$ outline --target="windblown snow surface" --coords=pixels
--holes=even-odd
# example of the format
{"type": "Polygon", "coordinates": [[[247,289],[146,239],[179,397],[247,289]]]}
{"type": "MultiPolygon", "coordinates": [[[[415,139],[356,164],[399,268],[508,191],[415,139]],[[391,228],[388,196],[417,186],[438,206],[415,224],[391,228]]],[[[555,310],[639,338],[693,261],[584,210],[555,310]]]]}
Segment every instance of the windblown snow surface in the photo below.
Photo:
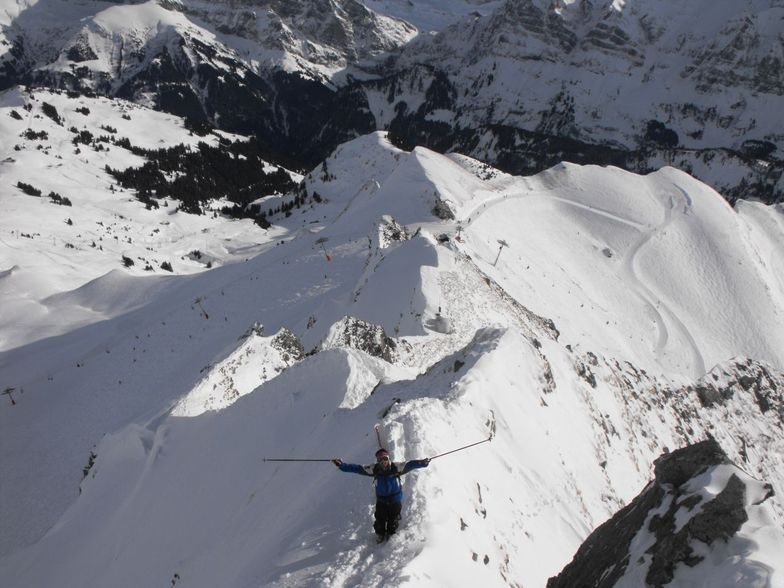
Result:
{"type": "MultiPolygon", "coordinates": [[[[784,446],[778,415],[739,395],[726,403],[703,407],[692,388],[702,378],[719,379],[731,357],[750,357],[778,373],[784,366],[784,218],[780,209],[743,201],[733,210],[719,194],[685,174],[668,167],[643,178],[617,169],[563,164],[531,178],[511,177],[465,157],[395,149],[380,132],[345,144],[303,181],[323,201],[261,231],[248,259],[229,256],[210,271],[158,277],[95,269],[89,254],[71,251],[72,275],[91,279],[58,291],[60,258],[36,272],[40,283],[14,281],[36,254],[46,255],[48,239],[34,239],[17,249],[3,218],[0,278],[3,300],[28,300],[38,311],[2,314],[1,384],[24,392],[0,406],[3,586],[542,586],[565,566],[587,535],[646,487],[660,453],[711,436],[752,476],[772,483],[778,495],[762,505],[742,530],[747,541],[732,570],[763,569],[758,586],[782,586],[784,446]],[[376,546],[371,525],[373,489],[367,478],[341,473],[329,462],[271,462],[269,458],[304,458],[369,463],[377,446],[373,425],[379,422],[396,461],[431,456],[493,436],[492,441],[439,458],[404,478],[406,498],[400,532],[386,544],[376,546]],[[392,363],[338,342],[333,327],[347,316],[382,326],[395,343],[392,363]],[[36,338],[53,320],[58,333],[36,338]],[[291,344],[288,332],[300,340],[303,356],[291,344]]],[[[737,576],[706,566],[697,581],[693,569],[677,570],[672,585],[734,585],[737,576]]]]}

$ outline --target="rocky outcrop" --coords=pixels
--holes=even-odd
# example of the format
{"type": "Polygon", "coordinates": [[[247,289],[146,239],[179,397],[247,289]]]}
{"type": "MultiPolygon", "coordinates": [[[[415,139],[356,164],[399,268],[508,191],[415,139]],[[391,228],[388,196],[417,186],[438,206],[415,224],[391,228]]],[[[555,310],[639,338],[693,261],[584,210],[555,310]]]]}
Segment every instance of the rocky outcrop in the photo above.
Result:
{"type": "Polygon", "coordinates": [[[286,328],[282,328],[277,334],[273,336],[270,345],[279,352],[282,360],[285,364],[289,365],[304,358],[305,355],[304,348],[299,338],[286,328]]]}
{"type": "Polygon", "coordinates": [[[372,356],[380,358],[390,363],[394,362],[397,356],[397,343],[385,333],[383,327],[352,317],[347,316],[333,325],[325,341],[322,345],[323,349],[338,347],[348,347],[362,351],[372,356]]]}
{"type": "Polygon", "coordinates": [[[273,336],[265,337],[261,323],[254,322],[239,339],[235,349],[226,357],[214,365],[209,365],[202,369],[202,378],[191,391],[180,399],[172,411],[175,416],[196,416],[208,411],[215,411],[224,409],[270,380],[276,377],[305,357],[304,349],[299,338],[286,328],[282,328],[273,336]]]}
{"type": "Polygon", "coordinates": [[[712,370],[693,387],[703,407],[728,406],[736,397],[742,402],[753,400],[761,413],[773,415],[779,426],[784,430],[784,378],[781,373],[760,362],[745,358],[738,358],[712,370]]]}
{"type": "Polygon", "coordinates": [[[411,236],[407,228],[389,215],[384,215],[381,222],[378,227],[378,248],[385,249],[389,247],[394,243],[409,240],[411,236]]]}
{"type": "MultiPolygon", "coordinates": [[[[710,439],[661,456],[656,462],[654,479],[638,497],[592,533],[578,550],[571,563],[557,576],[548,581],[548,588],[584,587],[609,588],[632,576],[648,586],[662,587],[674,580],[678,566],[719,565],[716,560],[703,555],[719,545],[724,546],[738,534],[752,510],[766,507],[765,503],[773,494],[772,486],[755,481],[731,463],[716,441],[710,439]]],[[[754,563],[754,548],[746,545],[733,555],[739,570],[754,563]]]]}
{"type": "Polygon", "coordinates": [[[31,7],[7,29],[6,37],[14,43],[0,58],[0,90],[17,84],[58,88],[77,93],[107,95],[131,100],[190,119],[200,125],[214,125],[231,132],[256,136],[272,156],[292,167],[311,167],[323,159],[337,144],[376,129],[364,96],[350,87],[337,88],[330,76],[356,62],[368,60],[402,45],[416,32],[409,24],[372,12],[355,0],[300,0],[296,2],[236,1],[209,2],[168,0],[139,11],[137,24],[135,9],[126,3],[127,18],[104,18],[104,13],[115,9],[108,4],[97,5],[97,12],[78,21],[54,23],[45,40],[36,28],[38,6],[31,7]],[[157,17],[162,21],[156,26],[145,26],[157,17]],[[219,42],[212,31],[221,33],[219,42]]]}

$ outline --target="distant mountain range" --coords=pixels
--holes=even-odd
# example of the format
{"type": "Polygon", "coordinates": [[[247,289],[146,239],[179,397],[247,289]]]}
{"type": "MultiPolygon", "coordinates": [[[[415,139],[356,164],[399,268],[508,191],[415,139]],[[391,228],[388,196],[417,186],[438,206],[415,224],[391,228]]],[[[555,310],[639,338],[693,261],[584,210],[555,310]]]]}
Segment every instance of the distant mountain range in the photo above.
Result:
{"type": "Polygon", "coordinates": [[[343,141],[379,129],[390,130],[393,141],[406,149],[420,144],[439,151],[459,151],[513,173],[535,173],[562,161],[608,164],[643,173],[671,164],[710,184],[728,199],[757,198],[769,203],[784,199],[784,96],[784,49],[780,37],[784,8],[779,0],[671,2],[664,0],[555,2],[536,0],[424,2],[421,9],[401,0],[278,0],[232,1],[172,0],[138,3],[3,0],[0,90],[23,84],[127,99],[232,132],[255,135],[265,147],[306,167],[315,165],[343,141]]]}

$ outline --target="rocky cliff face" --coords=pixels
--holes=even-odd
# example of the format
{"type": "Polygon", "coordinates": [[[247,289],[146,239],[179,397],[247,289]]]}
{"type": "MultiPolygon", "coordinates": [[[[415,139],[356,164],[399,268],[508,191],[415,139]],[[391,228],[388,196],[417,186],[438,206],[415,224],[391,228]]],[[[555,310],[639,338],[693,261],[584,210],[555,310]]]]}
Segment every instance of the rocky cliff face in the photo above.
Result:
{"type": "Polygon", "coordinates": [[[165,0],[158,3],[113,5],[104,3],[83,2],[76,16],[65,2],[41,0],[30,3],[10,20],[5,31],[6,52],[0,58],[0,89],[21,84],[62,88],[73,92],[121,97],[233,132],[256,135],[262,143],[305,166],[315,164],[338,143],[376,128],[372,117],[350,88],[339,89],[331,79],[335,73],[363,63],[406,42],[416,32],[409,24],[371,12],[356,0],[304,0],[297,2],[238,1],[210,2],[165,0]]]}
{"type": "Polygon", "coordinates": [[[552,3],[529,0],[505,2],[494,14],[453,25],[435,37],[416,39],[403,50],[392,76],[368,88],[369,101],[377,118],[388,122],[403,144],[423,143],[439,149],[461,151],[515,173],[534,173],[562,159],[580,163],[610,164],[643,173],[667,164],[679,167],[712,185],[730,198],[754,196],[771,202],[782,199],[782,124],[771,105],[782,101],[782,45],[771,22],[780,22],[784,9],[764,0],[745,4],[699,2],[686,8],[659,0],[635,3],[597,2],[552,3]]]}
{"type": "MultiPolygon", "coordinates": [[[[663,384],[627,364],[621,371],[616,365],[614,383],[634,417],[630,425],[643,443],[654,441],[656,421],[676,423],[674,442],[684,448],[665,453],[655,462],[653,479],[635,499],[593,531],[576,553],[571,563],[547,583],[549,588],[572,586],[623,587],[700,584],[713,586],[768,585],[775,562],[769,558],[784,547],[784,537],[780,525],[782,511],[777,489],[762,480],[776,480],[782,463],[766,466],[763,462],[780,453],[780,432],[784,426],[784,378],[781,372],[764,363],[745,358],[738,358],[718,365],[698,381],[681,387],[663,384]]],[[[574,367],[593,388],[606,380],[604,361],[588,355],[574,367]]],[[[615,435],[613,428],[602,421],[608,439],[615,435]]]]}
{"type": "Polygon", "coordinates": [[[332,326],[328,335],[322,345],[323,350],[338,347],[346,347],[356,349],[364,352],[371,356],[380,358],[390,363],[394,362],[397,357],[397,342],[385,333],[383,327],[369,323],[360,319],[346,316],[332,326]]]}
{"type": "MultiPolygon", "coordinates": [[[[753,197],[770,203],[784,199],[784,123],[778,114],[784,107],[784,51],[776,24],[784,17],[784,7],[773,0],[698,2],[683,6],[666,0],[545,2],[541,0],[506,0],[484,15],[469,14],[437,34],[420,35],[405,21],[375,12],[358,0],[224,0],[217,2],[170,0],[144,4],[78,3],[78,7],[56,0],[39,0],[8,8],[4,33],[5,52],[0,58],[0,89],[20,83],[124,97],[238,133],[254,134],[266,145],[308,167],[316,164],[341,142],[377,129],[390,130],[400,146],[424,145],[440,151],[459,151],[514,173],[535,173],[562,161],[615,165],[641,174],[671,164],[708,183],[731,200],[753,197]]],[[[390,3],[372,2],[378,10],[390,3]]]]}
{"type": "Polygon", "coordinates": [[[373,59],[384,53],[400,48],[416,34],[416,29],[408,23],[376,13],[357,0],[262,0],[248,1],[224,0],[217,2],[192,1],[169,2],[172,7],[198,22],[206,23],[222,35],[231,35],[254,44],[250,47],[237,43],[238,52],[258,61],[261,68],[274,68],[283,64],[284,69],[299,71],[328,83],[332,74],[353,65],[373,59]],[[266,50],[273,54],[264,56],[266,50]]]}
{"type": "MultiPolygon", "coordinates": [[[[768,499],[775,494],[771,485],[754,480],[730,462],[718,443],[710,439],[664,455],[655,463],[655,478],[637,498],[591,534],[579,549],[574,558],[557,577],[551,578],[547,584],[548,588],[579,586],[607,587],[629,585],[661,586],[675,584],[695,570],[710,585],[732,585],[737,578],[764,580],[773,572],[765,567],[764,545],[746,541],[744,550],[734,550],[738,543],[744,541],[744,526],[754,527],[757,533],[768,508],[768,499]],[[721,556],[724,549],[733,554],[732,567],[733,575],[720,577],[729,567],[721,556]],[[718,583],[709,582],[714,576],[718,583]]],[[[784,539],[781,529],[763,524],[780,542],[784,539]]]]}

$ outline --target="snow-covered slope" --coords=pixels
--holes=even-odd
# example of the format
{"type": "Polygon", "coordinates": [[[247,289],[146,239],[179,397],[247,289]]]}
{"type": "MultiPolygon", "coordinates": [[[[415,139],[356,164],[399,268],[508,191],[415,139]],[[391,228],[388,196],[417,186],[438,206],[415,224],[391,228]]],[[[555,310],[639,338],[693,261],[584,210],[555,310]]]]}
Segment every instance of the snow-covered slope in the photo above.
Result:
{"type": "Polygon", "coordinates": [[[370,116],[341,106],[346,101],[336,94],[336,84],[349,79],[349,74],[367,76],[363,71],[416,35],[416,28],[403,21],[374,12],[356,0],[245,2],[156,1],[124,3],[51,0],[7,0],[0,5],[5,10],[4,44],[0,45],[0,90],[23,84],[34,87],[65,88],[81,94],[115,96],[196,121],[206,122],[228,131],[257,136],[269,148],[312,166],[337,144],[374,128],[370,116]],[[330,119],[339,114],[340,124],[330,125],[330,119]]]}
{"type": "MultiPolygon", "coordinates": [[[[732,209],[711,189],[673,168],[643,177],[608,168],[561,165],[535,177],[514,178],[464,156],[445,157],[422,148],[404,153],[379,132],[344,145],[302,180],[314,205],[295,210],[275,228],[283,233],[246,260],[164,280],[112,273],[49,300],[49,315],[67,316],[77,307],[105,309],[100,321],[77,321],[58,337],[7,345],[0,358],[4,386],[14,387],[16,404],[0,408],[2,488],[3,550],[0,579],[8,585],[338,585],[542,585],[563,568],[592,529],[634,498],[651,476],[653,461],[664,452],[713,436],[733,462],[779,489],[783,483],[784,289],[779,272],[784,239],[781,208],[751,204],[732,209]],[[493,436],[492,441],[436,460],[405,479],[407,499],[401,531],[388,545],[374,546],[370,524],[372,489],[362,478],[342,475],[329,463],[264,462],[264,458],[370,459],[376,446],[373,424],[380,421],[396,460],[431,456],[493,436]],[[283,333],[285,351],[257,333],[283,333]],[[137,304],[117,306],[118,290],[137,304]]],[[[759,530],[780,543],[784,510],[778,494],[767,502],[773,523],[759,530]]],[[[47,315],[14,317],[18,333],[34,332],[48,323],[47,315]]],[[[767,570],[770,585],[781,585],[780,569],[767,570]]]]}
{"type": "Polygon", "coordinates": [[[327,80],[348,67],[361,65],[403,45],[416,34],[416,29],[406,22],[377,13],[358,0],[330,0],[326,2],[313,2],[308,0],[282,1],[248,3],[241,11],[231,2],[181,2],[174,4],[189,17],[208,24],[221,34],[221,41],[234,48],[243,59],[266,69],[280,67],[327,80]]]}
{"type": "MultiPolygon", "coordinates": [[[[698,377],[715,364],[738,353],[783,364],[784,332],[779,328],[784,295],[781,279],[781,259],[773,253],[781,248],[781,210],[750,204],[735,211],[715,192],[683,173],[670,168],[642,177],[618,169],[564,164],[533,177],[516,178],[477,166],[477,174],[491,176],[485,181],[460,166],[472,163],[457,156],[450,160],[419,147],[410,154],[392,149],[367,149],[366,139],[342,146],[319,170],[306,177],[307,188],[330,200],[351,200],[355,209],[375,207],[378,200],[385,200],[385,210],[406,225],[443,202],[451,211],[463,241],[452,243],[461,253],[465,246],[476,265],[516,300],[540,315],[554,320],[563,341],[608,353],[648,369],[698,377]],[[764,213],[769,230],[758,230],[754,212],[764,213]]],[[[336,226],[358,223],[355,215],[343,214],[336,226]]]]}
{"type": "MultiPolygon", "coordinates": [[[[0,192],[3,214],[0,252],[3,296],[0,350],[71,330],[77,325],[91,323],[141,303],[132,293],[101,308],[79,305],[60,315],[50,312],[56,294],[75,290],[108,272],[133,263],[125,272],[135,275],[197,272],[212,264],[243,260],[280,234],[280,230],[262,231],[249,220],[236,220],[210,214],[200,215],[180,213],[177,201],[161,198],[159,208],[144,207],[133,192],[123,189],[106,170],[140,166],[145,160],[130,148],[153,149],[182,145],[192,147],[201,142],[216,146],[224,133],[200,137],[186,130],[181,119],[126,102],[101,98],[72,97],[50,92],[31,92],[13,89],[0,96],[0,170],[3,180],[0,192]],[[20,183],[39,191],[38,197],[26,192],[19,187],[20,183]],[[30,330],[28,321],[40,319],[36,329],[30,330]]],[[[122,291],[127,275],[115,276],[116,290],[122,291]]],[[[87,291],[82,298],[88,299],[92,293],[87,291]]]]}

